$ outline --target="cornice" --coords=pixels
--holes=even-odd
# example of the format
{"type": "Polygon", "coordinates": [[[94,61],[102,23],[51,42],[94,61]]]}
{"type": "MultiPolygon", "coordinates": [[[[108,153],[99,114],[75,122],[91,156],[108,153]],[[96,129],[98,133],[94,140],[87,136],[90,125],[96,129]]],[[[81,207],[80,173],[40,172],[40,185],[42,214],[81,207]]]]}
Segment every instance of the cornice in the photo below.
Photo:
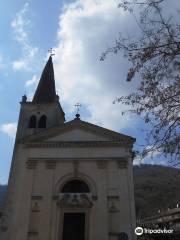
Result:
{"type": "Polygon", "coordinates": [[[109,141],[89,141],[65,142],[64,141],[58,142],[42,142],[26,143],[24,144],[24,148],[73,148],[75,147],[80,148],[84,148],[89,147],[87,148],[94,147],[122,147],[129,148],[133,145],[132,144],[131,142],[122,140],[122,141],[115,142],[109,141]]]}

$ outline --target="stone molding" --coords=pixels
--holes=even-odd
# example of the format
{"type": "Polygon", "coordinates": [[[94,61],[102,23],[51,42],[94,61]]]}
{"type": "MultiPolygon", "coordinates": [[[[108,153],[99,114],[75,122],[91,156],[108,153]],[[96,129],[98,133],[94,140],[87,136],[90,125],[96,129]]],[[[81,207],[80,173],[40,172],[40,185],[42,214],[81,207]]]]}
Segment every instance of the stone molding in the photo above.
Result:
{"type": "Polygon", "coordinates": [[[42,200],[43,198],[43,196],[38,194],[32,194],[31,199],[34,200],[42,200]]]}
{"type": "Polygon", "coordinates": [[[108,141],[86,141],[80,142],[82,141],[72,142],[42,142],[26,143],[24,146],[24,148],[68,148],[73,147],[82,148],[89,147],[87,148],[94,147],[112,147],[116,146],[119,147],[130,148],[131,146],[132,145],[128,142],[123,140],[121,141],[116,142],[108,141]]]}
{"type": "Polygon", "coordinates": [[[89,193],[60,193],[59,195],[58,204],[60,207],[65,208],[91,208],[93,204],[92,199],[92,195],[89,193]]]}
{"type": "Polygon", "coordinates": [[[77,180],[84,181],[88,186],[92,195],[95,196],[97,196],[97,192],[96,183],[90,176],[83,173],[79,171],[78,170],[78,175],[79,176],[75,177],[73,172],[70,172],[64,175],[56,182],[54,190],[54,195],[58,195],[59,197],[59,194],[62,190],[63,186],[68,182],[73,180],[77,180]]]}
{"type": "MultiPolygon", "coordinates": [[[[59,199],[59,195],[54,195],[52,196],[52,200],[58,201],[57,200],[59,199]]],[[[92,199],[93,201],[97,201],[98,198],[97,195],[92,195],[92,199]]]]}

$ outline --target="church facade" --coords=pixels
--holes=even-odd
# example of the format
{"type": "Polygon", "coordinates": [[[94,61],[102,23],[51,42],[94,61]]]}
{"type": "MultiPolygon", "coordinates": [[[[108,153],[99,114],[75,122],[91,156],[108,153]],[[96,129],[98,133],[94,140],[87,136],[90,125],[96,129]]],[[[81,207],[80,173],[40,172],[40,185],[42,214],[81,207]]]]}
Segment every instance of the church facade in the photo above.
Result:
{"type": "Polygon", "coordinates": [[[32,102],[28,102],[26,96],[22,97],[20,113],[10,173],[8,185],[8,192],[0,228],[0,240],[121,240],[136,240],[134,233],[135,225],[135,216],[133,182],[132,165],[132,148],[135,140],[131,137],[106,129],[81,120],[78,113],[73,121],[65,122],[65,115],[59,102],[59,98],[56,94],[52,56],[47,62],[42,74],[32,102]]]}

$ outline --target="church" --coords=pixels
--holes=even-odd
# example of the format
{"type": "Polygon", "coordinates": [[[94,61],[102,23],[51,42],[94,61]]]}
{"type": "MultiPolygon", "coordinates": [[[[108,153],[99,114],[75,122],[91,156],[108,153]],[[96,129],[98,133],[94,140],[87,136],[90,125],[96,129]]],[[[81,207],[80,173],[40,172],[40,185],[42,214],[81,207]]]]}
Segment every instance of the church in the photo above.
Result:
{"type": "Polygon", "coordinates": [[[135,138],[115,132],[82,120],[78,112],[73,120],[65,122],[65,114],[60,104],[58,95],[56,93],[54,71],[53,67],[52,56],[50,56],[45,66],[32,101],[28,101],[26,96],[22,97],[20,112],[8,184],[8,190],[0,227],[0,240],[136,240],[134,232],[135,226],[135,210],[133,182],[133,166],[132,149],[135,138]]]}

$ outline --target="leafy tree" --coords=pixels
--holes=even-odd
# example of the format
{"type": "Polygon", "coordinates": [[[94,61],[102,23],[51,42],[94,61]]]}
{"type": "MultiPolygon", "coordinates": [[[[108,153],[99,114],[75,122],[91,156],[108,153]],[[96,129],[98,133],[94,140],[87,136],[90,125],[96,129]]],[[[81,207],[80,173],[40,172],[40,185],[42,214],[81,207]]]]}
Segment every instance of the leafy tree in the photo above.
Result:
{"type": "Polygon", "coordinates": [[[131,1],[121,1],[119,7],[127,11],[134,16],[138,12],[138,17],[135,18],[141,33],[135,38],[127,38],[120,36],[113,47],[108,49],[102,54],[101,58],[102,62],[110,52],[115,53],[123,52],[125,57],[128,59],[131,65],[127,74],[127,81],[132,81],[135,77],[139,77],[140,81],[138,89],[131,94],[117,98],[115,102],[123,103],[129,106],[129,111],[137,114],[143,117],[144,120],[150,127],[147,133],[147,147],[145,147],[141,153],[142,158],[149,153],[161,152],[166,156],[172,156],[170,161],[174,164],[180,163],[178,159],[180,148],[179,126],[180,120],[180,62],[180,25],[176,18],[172,16],[168,17],[164,12],[164,5],[168,2],[170,6],[172,1],[158,0],[133,0],[131,1]]]}

